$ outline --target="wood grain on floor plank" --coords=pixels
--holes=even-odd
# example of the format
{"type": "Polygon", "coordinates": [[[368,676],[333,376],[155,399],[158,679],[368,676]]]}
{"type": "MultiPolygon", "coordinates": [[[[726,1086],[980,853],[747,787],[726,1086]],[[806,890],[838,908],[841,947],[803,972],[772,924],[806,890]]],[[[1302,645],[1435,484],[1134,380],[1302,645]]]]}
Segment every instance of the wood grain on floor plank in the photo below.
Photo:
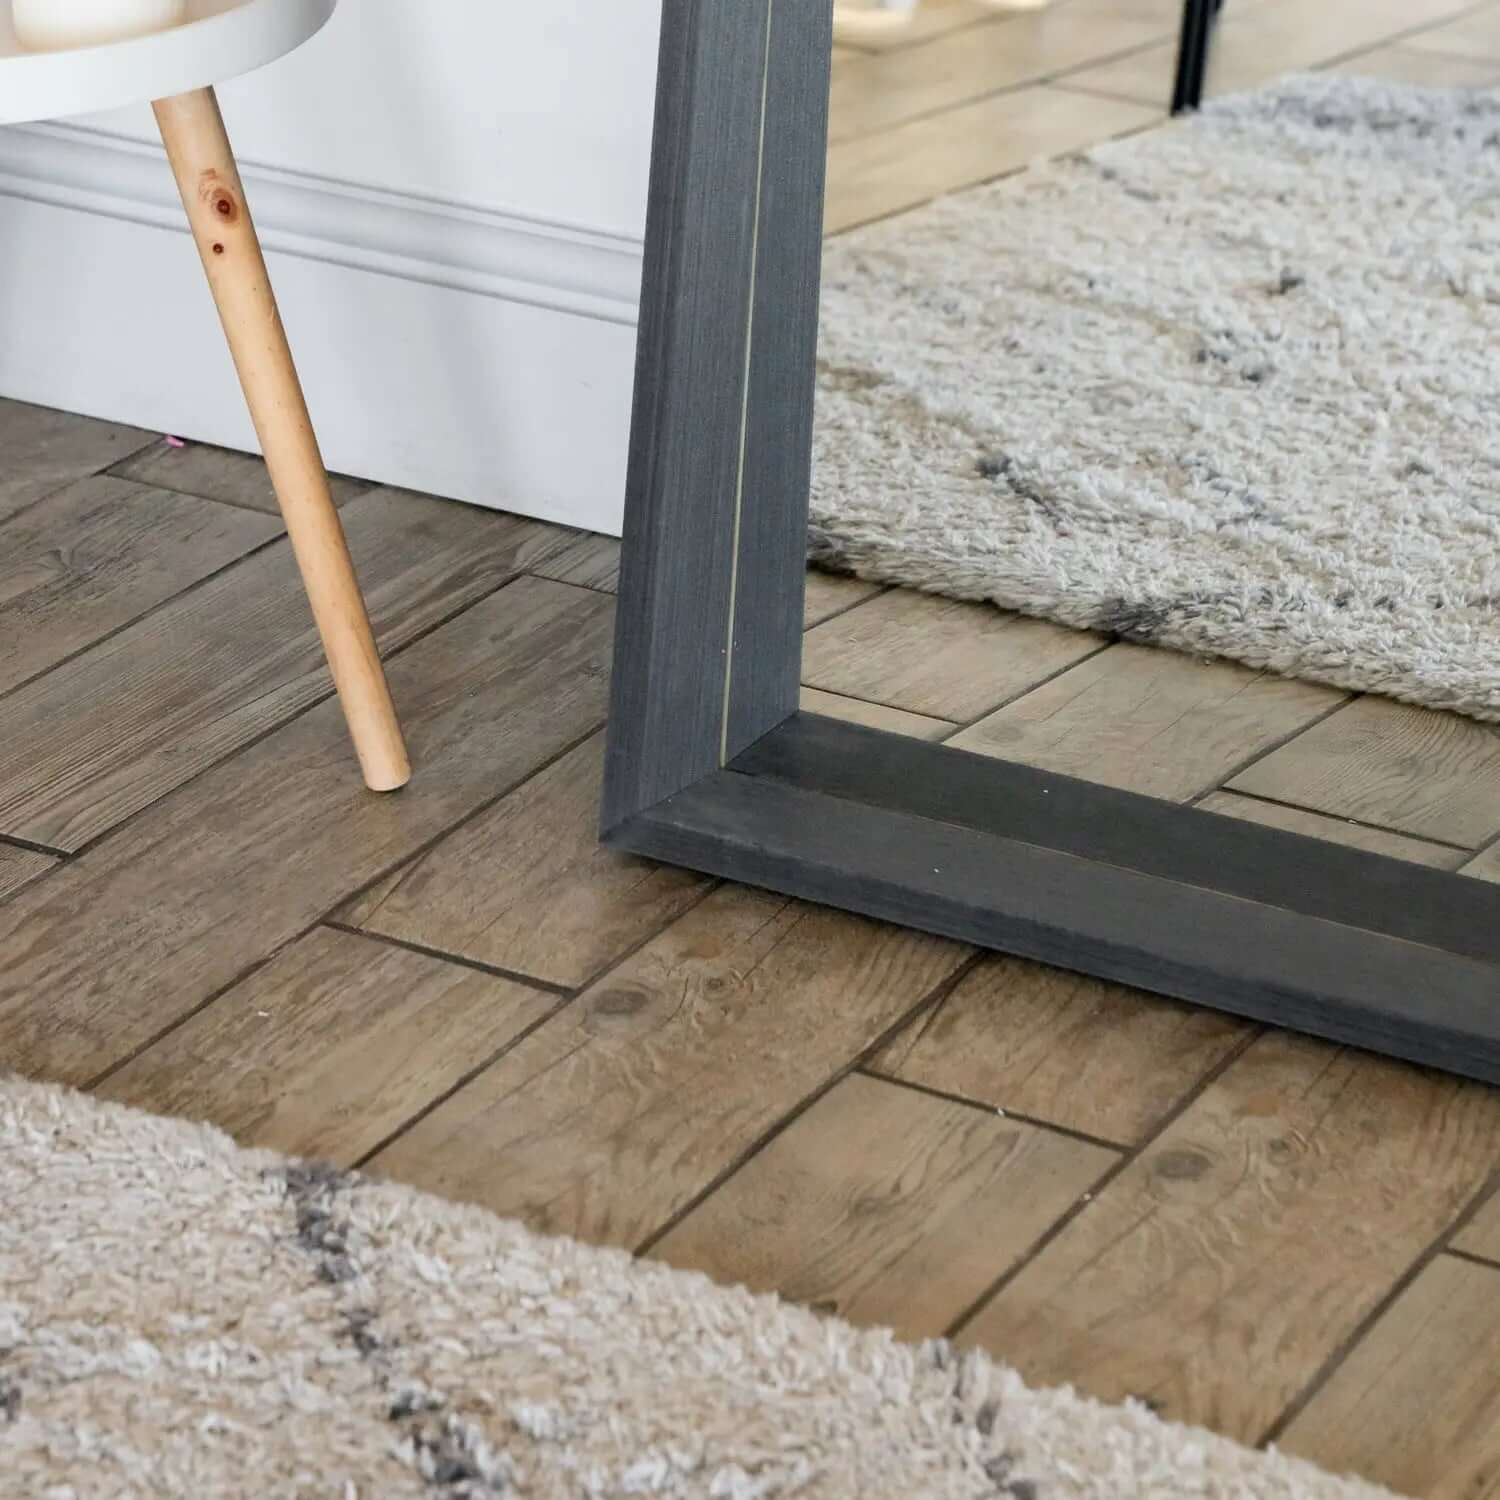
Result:
{"type": "MultiPolygon", "coordinates": [[[[1155,104],[1165,108],[1171,98],[1176,58],[1176,40],[1166,40],[1072,71],[1055,85],[1064,91],[1077,90],[1091,95],[1146,105],[1155,104]]],[[[1240,70],[1254,72],[1254,57],[1241,60],[1236,17],[1225,16],[1216,25],[1204,93],[1207,100],[1229,90],[1226,79],[1232,79],[1240,70]]]]}
{"type": "Polygon", "coordinates": [[[832,76],[830,140],[840,142],[895,127],[913,119],[944,112],[1025,83],[1039,82],[1113,53],[1131,50],[1174,35],[1180,16],[1180,4],[1170,16],[1167,6],[1107,0],[1073,0],[1067,5],[969,26],[917,47],[873,54],[843,63],[832,76]]]}
{"type": "Polygon", "coordinates": [[[1337,1473],[1354,1471],[1401,1494],[1433,1500],[1493,1500],[1500,1495],[1500,1270],[1445,1256],[1438,1256],[1407,1288],[1279,1439],[1277,1446],[1337,1473]]]}
{"type": "Polygon", "coordinates": [[[965,603],[906,590],[889,590],[809,631],[804,642],[802,674],[806,686],[947,721],[966,723],[1101,648],[1100,637],[999,610],[987,604],[965,603]]]}
{"type": "Polygon", "coordinates": [[[871,1071],[1116,1142],[1130,1144],[1140,1140],[1249,1034],[1246,1024],[1211,1010],[1166,1001],[1126,987],[998,954],[979,963],[933,1011],[926,1012],[894,1037],[868,1065],[871,1071]]]}
{"type": "Polygon", "coordinates": [[[953,190],[987,181],[1046,157],[1064,153],[1160,120],[1166,104],[1152,108],[1124,100],[1095,100],[1083,109],[1077,96],[1054,87],[1037,85],[1008,92],[870,135],[837,143],[830,149],[825,228],[830,234],[909,208],[953,190]]]}
{"type": "Polygon", "coordinates": [[[950,742],[953,746],[1167,799],[1184,800],[1212,788],[1259,749],[1269,748],[1324,714],[1345,696],[1333,689],[1262,673],[1225,661],[1209,661],[1122,641],[1079,664],[967,729],[950,742]]]}
{"type": "Polygon", "coordinates": [[[1115,1163],[1114,1152],[863,1075],[850,1075],[814,1104],[654,1247],[652,1254],[680,1268],[700,1270],[721,1282],[779,1294],[862,1324],[887,1325],[909,1340],[939,1336],[1115,1163]]]}
{"type": "Polygon", "coordinates": [[[620,542],[616,538],[593,534],[576,535],[553,554],[539,562],[532,570],[538,576],[613,593],[617,591],[620,559],[620,542]]]}
{"type": "Polygon", "coordinates": [[[240,1143],[351,1166],[560,1002],[555,995],[359,936],[319,927],[118,1071],[98,1091],[100,1096],[157,1113],[208,1121],[232,1133],[240,1143]]]}
{"type": "Polygon", "coordinates": [[[1454,1239],[1455,1248],[1500,1264],[1500,1191],[1496,1191],[1468,1225],[1454,1239]]]}
{"type": "Polygon", "coordinates": [[[11,895],[55,866],[58,861],[47,855],[0,842],[0,900],[11,895]]]}
{"type": "Polygon", "coordinates": [[[278,523],[201,500],[141,486],[119,478],[101,476],[79,480],[0,523],[0,692],[6,691],[90,645],[279,534],[278,523]]]}
{"type": "Polygon", "coordinates": [[[808,629],[883,591],[883,586],[856,578],[832,574],[816,569],[810,569],[807,574],[804,613],[804,627],[808,629]]]}
{"type": "Polygon", "coordinates": [[[416,768],[413,780],[398,796],[378,796],[362,787],[335,701],[325,702],[148,809],[84,855],[0,906],[0,1053],[17,1071],[80,1085],[123,1060],[326,913],[599,726],[604,711],[612,601],[594,592],[523,577],[426,637],[390,664],[390,678],[416,768]]]}
{"type": "MultiPolygon", "coordinates": [[[[1026,1347],[999,1351],[1052,1377],[1146,1386],[1158,1374],[1202,1393],[1197,1410],[1242,1409],[1227,1385],[1235,1380],[1259,1403],[1267,1385],[1305,1392],[1338,1315],[1360,1316],[1422,1252],[1391,1268],[1444,1217],[1433,1196],[1461,1197],[1458,1159],[1496,1155],[1493,1145],[1470,1151],[1473,1116],[1439,1088],[1408,1086],[1406,1072],[1367,1062],[1340,1083],[1312,1069],[1273,1071],[1208,1116],[1197,1105],[1116,1184],[1133,1182],[1133,1211],[1044,1269],[1028,1296],[1058,1310],[1006,1316],[1029,1330],[1026,1347]]],[[[0,842],[0,897],[10,870],[41,877],[0,907],[0,1059],[66,1063],[63,1076],[87,1078],[89,1055],[122,1056],[303,929],[315,915],[381,871],[398,865],[485,802],[479,782],[503,781],[526,757],[508,750],[460,788],[418,781],[400,799],[366,800],[331,704],[313,715],[319,726],[282,729],[273,738],[290,747],[274,768],[261,749],[242,753],[116,832],[69,868],[0,842]],[[58,1037],[48,1037],[41,1004],[58,1006],[58,1037]],[[68,881],[64,903],[42,902],[54,881],[68,881]],[[25,904],[22,926],[7,926],[7,906],[25,904]]],[[[539,1221],[590,1232],[600,1224],[639,1245],[846,1065],[835,1056],[900,1014],[881,986],[902,967],[876,979],[878,1016],[861,1018],[856,993],[869,939],[849,936],[837,916],[819,912],[833,954],[831,992],[816,941],[799,960],[766,959],[769,979],[745,972],[754,967],[755,924],[777,921],[783,904],[751,893],[761,917],[693,929],[671,958],[613,992],[610,978],[540,1027],[551,1049],[486,1097],[474,1121],[501,1120],[497,1151],[518,1140],[520,1205],[536,1203],[539,1221]],[[602,1119],[591,1117],[593,1080],[601,1079],[602,1119]],[[832,1039],[820,1019],[832,993],[832,1039]],[[560,1088],[548,1082],[550,1060],[564,1076],[560,1088]]],[[[246,1108],[247,1060],[280,1049],[288,1095],[307,1112],[276,1108],[264,1120],[286,1143],[324,1142],[344,1159],[363,1150],[404,1098],[440,1090],[483,1061],[475,1041],[512,1034],[505,1002],[490,1006],[471,985],[512,994],[508,981],[473,977],[446,984],[452,965],[401,951],[398,958],[350,966],[357,985],[341,989],[312,937],[231,990],[126,1067],[165,1098],[192,1080],[212,1094],[212,1064],[233,1082],[224,1104],[246,1108]],[[221,1006],[298,974],[241,1039],[221,1006]],[[395,1028],[363,1025],[367,979],[381,1017],[395,1028]]],[[[941,1008],[926,1034],[916,1023],[885,1054],[910,1061],[911,1077],[983,1104],[1015,1107],[1077,1128],[1134,1143],[1245,1034],[1225,1018],[1097,985],[1094,997],[1046,999],[1053,987],[1093,984],[1026,965],[1026,979],[941,1008]]],[[[1141,107],[1121,111],[1068,84],[973,104],[835,148],[832,224],[878,215],[1018,165],[1057,142],[1081,147],[1150,119],[1164,106],[1172,58],[1169,44],[1109,65],[1143,79],[1141,107]]],[[[1364,1378],[1349,1409],[1360,1415],[1339,1425],[1318,1404],[1353,1390],[1335,1375],[1291,1432],[1329,1435],[1355,1468],[1391,1462],[1391,1452],[1424,1416],[1430,1432],[1401,1447],[1399,1463],[1446,1443],[1447,1464],[1435,1453],[1432,1493],[1466,1483],[1475,1496],[1487,1491],[1480,1395],[1493,1364],[1491,1301],[1377,1323],[1363,1362],[1357,1345],[1349,1368],[1364,1378]]],[[[850,1080],[735,1172],[667,1241],[705,1223],[734,1222],[723,1203],[742,1204],[759,1173],[755,1202],[775,1205],[764,1230],[748,1213],[714,1242],[726,1263],[789,1266],[809,1289],[812,1248],[827,1248],[815,1269],[835,1277],[855,1254],[835,1239],[800,1238],[766,1165],[780,1166],[779,1149],[816,1149],[805,1179],[836,1184],[819,1203],[870,1202],[838,1198],[836,1168],[860,1162],[877,1180],[882,1164],[862,1138],[821,1129],[825,1106],[845,1104],[850,1080]]],[[[914,1225],[904,1203],[883,1197],[868,1214],[846,1213],[850,1244],[864,1249],[862,1264],[830,1295],[850,1303],[857,1314],[885,1297],[896,1321],[936,1316],[942,1276],[907,1281],[911,1304],[895,1292],[902,1271],[931,1263],[972,1271],[970,1222],[949,1194],[931,1227],[914,1225]]],[[[488,674],[492,650],[440,675],[422,709],[421,759],[446,779],[470,777],[469,753],[489,757],[519,712],[535,742],[574,711],[553,705],[551,667],[537,669],[533,689],[506,688],[499,706],[488,674]]],[[[152,435],[0,401],[0,515],[117,462],[152,435]]],[[[1444,12],[1434,0],[1232,0],[1217,47],[1217,87],[1309,44],[1237,29],[1258,5],[1282,6],[1279,24],[1311,32],[1323,62],[1330,39],[1347,52],[1351,34],[1387,43],[1405,25],[1444,12]]],[[[1403,40],[1365,63],[1387,76],[1417,76],[1414,49],[1446,54],[1435,80],[1474,82],[1500,50],[1500,5],[1403,40]]],[[[954,27],[1004,26],[970,0],[927,0],[889,45],[914,59],[910,97],[946,85],[917,51],[954,27]]],[[[485,1141],[463,1136],[458,1118],[403,1161],[403,1172],[425,1187],[442,1171],[456,1131],[464,1156],[458,1172],[505,1205],[504,1159],[483,1160],[485,1141]]],[[[554,566],[540,530],[525,566],[566,573],[566,581],[608,588],[614,548],[605,538],[575,538],[554,566]]],[[[186,705],[154,687],[153,713],[195,722],[193,705],[212,697],[212,676],[193,677],[190,649],[175,654],[165,638],[154,647],[186,683],[186,705]]],[[[811,624],[881,592],[880,585],[809,576],[807,619],[811,624]]],[[[1388,852],[1437,848],[1316,814],[1282,810],[1313,832],[1394,841],[1388,852]]],[[[1465,1253],[1500,1260],[1500,1198],[1456,1238],[1465,1253]]],[[[1152,6],[1176,12],[1181,0],[1066,0],[1043,19],[1071,25],[1086,2],[1114,18],[1152,6]]],[[[68,734],[88,733],[90,723],[113,710],[107,673],[93,679],[77,719],[55,700],[68,734]]],[[[199,462],[226,484],[230,468],[247,478],[255,461],[229,455],[217,469],[211,451],[185,449],[178,476],[199,462]]],[[[899,1164],[907,1137],[894,1114],[870,1117],[870,1137],[894,1144],[888,1159],[899,1164]]],[[[1393,786],[1421,786],[1428,748],[1415,735],[1393,786]]],[[[953,1180],[971,1180],[996,1151],[959,1152],[953,1180]]],[[[414,609],[443,618],[448,586],[437,578],[414,609]]],[[[177,728],[127,754],[168,761],[177,728]]],[[[561,631],[563,698],[580,692],[561,631]]],[[[1467,867],[1500,879],[1500,845],[1467,867]]],[[[254,697],[253,677],[237,679],[224,701],[254,697]]],[[[926,1111],[963,1110],[903,1088],[926,1111]]],[[[994,1138],[1017,1123],[975,1113],[994,1138]]],[[[180,623],[214,639],[210,621],[183,614],[180,623]]],[[[302,619],[300,593],[293,584],[282,609],[302,619]]],[[[1069,1246],[1091,1208],[1044,1255],[1069,1246]]],[[[398,694],[419,696],[421,676],[398,680],[398,694]]],[[[942,1139],[937,1128],[913,1127],[916,1144],[942,1139]]],[[[986,1226],[992,1204],[980,1194],[971,1210],[986,1226]]],[[[917,1181],[915,1202],[931,1197],[933,1176],[917,1181]]],[[[212,713],[192,730],[212,744],[212,713]]],[[[38,737],[42,754],[55,754],[56,735],[38,737]]],[[[1006,1244],[1007,1220],[994,1227],[994,1244],[1006,1244]]],[[[0,757],[10,726],[0,708],[0,757]]]]}
{"type": "Polygon", "coordinates": [[[852,698],[804,687],[800,694],[800,708],[804,711],[842,719],[869,727],[932,741],[941,740],[954,733],[959,726],[954,723],[852,698]]]}
{"type": "Polygon", "coordinates": [[[341,911],[341,920],[367,930],[571,988],[581,986],[693,904],[709,884],[707,878],[605,849],[597,837],[604,739],[599,735],[574,750],[341,911]]]}
{"type": "Polygon", "coordinates": [[[1500,59],[1500,6],[1490,4],[1478,7],[1450,21],[1423,29],[1403,39],[1403,47],[1434,51],[1469,58],[1500,59]]]}
{"type": "Polygon", "coordinates": [[[1500,830],[1500,727],[1371,696],[1357,699],[1235,776],[1228,785],[1233,789],[1418,836],[1476,848],[1500,830]]]}
{"type": "MultiPolygon", "coordinates": [[[[113,467],[112,473],[146,484],[279,516],[279,506],[262,457],[194,442],[177,448],[162,440],[148,446],[113,467]]],[[[330,491],[338,507],[374,487],[370,482],[340,475],[330,475],[330,491]]]]}
{"type": "Polygon", "coordinates": [[[1478,1193],[1500,1158],[1500,1093],[1478,1085],[1282,1033],[1262,1035],[1012,1281],[964,1332],[964,1339],[1001,1353],[1034,1382],[1072,1381],[1108,1400],[1132,1394],[1158,1403],[1166,1416],[1257,1442],[1400,1278],[1478,1193]]]}
{"type": "Polygon", "coordinates": [[[1380,48],[1334,65],[1328,71],[1379,78],[1426,87],[1490,88],[1500,81],[1500,58],[1452,56],[1446,52],[1423,50],[1413,45],[1380,48]]]}
{"type": "MultiPolygon", "coordinates": [[[[0,831],[63,850],[76,850],[207,767],[332,691],[323,655],[288,544],[282,540],[15,693],[4,702],[5,734],[0,737],[0,831]]],[[[386,489],[352,502],[343,518],[382,650],[396,649],[468,602],[493,590],[557,542],[554,527],[444,502],[422,502],[386,489]]],[[[225,510],[244,524],[263,525],[263,519],[225,510]]]]}
{"type": "Polygon", "coordinates": [[[626,1247],[637,1247],[745,1155],[768,1131],[840,1073],[959,967],[967,951],[952,943],[740,887],[726,887],[711,895],[375,1158],[373,1169],[523,1220],[535,1228],[626,1247]]]}
{"type": "Polygon", "coordinates": [[[0,519],[68,483],[103,470],[121,458],[152,441],[153,435],[135,428],[0,398],[0,519]]]}
{"type": "Polygon", "coordinates": [[[1467,858],[1462,851],[1353,822],[1232,792],[1220,790],[1212,793],[1196,805],[1203,810],[1250,821],[1439,869],[1455,870],[1467,858]]]}

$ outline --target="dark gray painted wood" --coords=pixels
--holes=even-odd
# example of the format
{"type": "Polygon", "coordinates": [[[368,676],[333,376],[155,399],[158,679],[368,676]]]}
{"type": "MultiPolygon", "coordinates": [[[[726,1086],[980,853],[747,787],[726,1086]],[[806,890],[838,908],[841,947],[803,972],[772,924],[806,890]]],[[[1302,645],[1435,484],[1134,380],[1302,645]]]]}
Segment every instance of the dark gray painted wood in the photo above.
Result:
{"type": "Polygon", "coordinates": [[[664,0],[616,647],[610,737],[606,762],[603,823],[606,828],[700,777],[721,762],[737,492],[742,452],[755,223],[766,73],[769,0],[664,0]]]}
{"type": "Polygon", "coordinates": [[[604,814],[608,841],[618,847],[1500,1083],[1500,888],[1269,828],[814,716],[788,714],[795,705],[815,341],[828,15],[819,0],[666,0],[604,814]],[[725,673],[733,611],[734,671],[725,673]]]}
{"type": "Polygon", "coordinates": [[[831,48],[831,7],[806,0],[773,0],[752,330],[752,348],[736,586],[728,748],[730,757],[797,709],[806,566],[806,531],[811,463],[831,48]]]}
{"type": "Polygon", "coordinates": [[[734,761],[732,769],[854,802],[1045,847],[1263,905],[1274,906],[1500,964],[1500,886],[1244,820],[1194,809],[1142,795],[812,714],[797,714],[734,761]]]}
{"type": "Polygon", "coordinates": [[[625,823],[610,842],[638,853],[1211,1006],[1251,1018],[1500,1084],[1500,967],[1468,956],[1028,842],[725,769],[625,823]]]}

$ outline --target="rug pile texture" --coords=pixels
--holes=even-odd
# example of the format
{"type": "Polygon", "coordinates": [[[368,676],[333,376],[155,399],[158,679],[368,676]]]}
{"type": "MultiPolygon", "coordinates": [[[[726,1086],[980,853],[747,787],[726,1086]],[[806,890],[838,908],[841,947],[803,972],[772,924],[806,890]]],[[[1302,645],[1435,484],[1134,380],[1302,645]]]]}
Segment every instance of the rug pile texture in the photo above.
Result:
{"type": "Polygon", "coordinates": [[[826,256],[812,527],[813,559],[839,571],[1016,609],[1057,622],[1500,720],[1500,93],[1421,89],[1352,77],[1308,76],[1214,103],[1199,115],[860,230],[832,242],[826,256]]]}
{"type": "Polygon", "coordinates": [[[712,1500],[1107,1500],[1231,1500],[1372,1500],[1383,1492],[1155,1418],[1144,1406],[1107,1407],[1063,1391],[1034,1391],[988,1358],[937,1342],[917,1346],[619,1253],[537,1236],[512,1222],[338,1170],[243,1150],[209,1127],[156,1118],[56,1088],[0,1079],[0,1494],[33,1497],[339,1497],[708,1497],[712,1500]]]}

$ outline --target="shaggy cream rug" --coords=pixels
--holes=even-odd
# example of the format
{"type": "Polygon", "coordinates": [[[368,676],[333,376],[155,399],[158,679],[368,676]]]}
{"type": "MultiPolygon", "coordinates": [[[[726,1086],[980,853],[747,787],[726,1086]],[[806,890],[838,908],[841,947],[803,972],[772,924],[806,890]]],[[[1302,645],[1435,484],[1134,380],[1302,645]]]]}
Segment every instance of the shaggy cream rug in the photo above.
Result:
{"type": "Polygon", "coordinates": [[[1500,720],[1500,197],[1500,94],[1425,89],[1320,75],[1214,103],[1203,114],[855,232],[830,244],[826,258],[812,533],[813,558],[833,568],[1302,677],[1500,720]]]}
{"type": "Polygon", "coordinates": [[[33,1497],[338,1497],[665,1497],[950,1500],[1171,1500],[1371,1500],[1383,1492],[1159,1420],[1142,1407],[1109,1408],[1064,1391],[1030,1391],[1007,1369],[939,1342],[918,1347],[653,1264],[535,1234],[486,1214],[329,1168],[243,1151],[212,1128],[152,1117],[55,1088],[0,1080],[0,1494],[33,1497]]]}

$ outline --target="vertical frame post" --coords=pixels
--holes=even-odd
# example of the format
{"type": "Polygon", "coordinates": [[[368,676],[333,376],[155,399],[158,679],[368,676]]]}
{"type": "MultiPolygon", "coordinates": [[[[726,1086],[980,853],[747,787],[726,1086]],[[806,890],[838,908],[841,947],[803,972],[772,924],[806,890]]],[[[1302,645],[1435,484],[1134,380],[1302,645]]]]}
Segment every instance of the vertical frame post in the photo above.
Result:
{"type": "Polygon", "coordinates": [[[796,710],[799,698],[809,489],[811,476],[833,16],[827,0],[772,0],[765,120],[739,543],[735,582],[726,762],[796,710]]]}
{"type": "Polygon", "coordinates": [[[605,833],[719,767],[796,709],[813,395],[831,20],[824,0],[664,0],[617,631],[602,823],[605,833]]]}

